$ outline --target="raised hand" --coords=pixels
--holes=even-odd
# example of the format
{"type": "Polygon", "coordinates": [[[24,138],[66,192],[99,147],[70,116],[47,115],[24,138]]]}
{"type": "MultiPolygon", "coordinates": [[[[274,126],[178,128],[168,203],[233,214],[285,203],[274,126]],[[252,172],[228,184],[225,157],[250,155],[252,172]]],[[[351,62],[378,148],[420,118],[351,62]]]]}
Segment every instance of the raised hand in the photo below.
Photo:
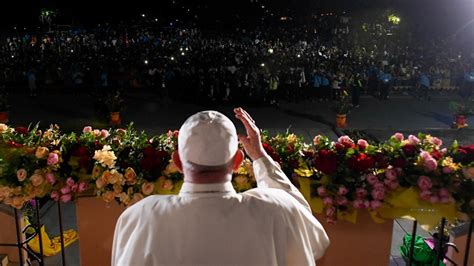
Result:
{"type": "Polygon", "coordinates": [[[240,120],[243,124],[246,130],[247,135],[239,135],[239,140],[242,144],[248,156],[254,161],[266,155],[266,153],[262,145],[260,135],[260,129],[256,126],[255,122],[249,114],[243,109],[239,107],[234,109],[235,117],[240,120]]]}

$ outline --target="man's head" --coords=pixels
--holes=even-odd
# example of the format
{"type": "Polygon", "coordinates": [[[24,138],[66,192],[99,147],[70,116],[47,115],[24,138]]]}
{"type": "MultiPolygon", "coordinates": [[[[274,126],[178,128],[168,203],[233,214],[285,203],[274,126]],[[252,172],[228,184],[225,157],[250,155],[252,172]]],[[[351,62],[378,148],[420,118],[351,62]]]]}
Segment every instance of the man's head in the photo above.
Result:
{"type": "Polygon", "coordinates": [[[186,120],[180,129],[178,139],[178,153],[173,154],[173,159],[176,165],[182,170],[185,175],[185,181],[196,183],[218,183],[228,181],[233,170],[238,168],[243,159],[243,154],[238,148],[238,138],[235,126],[226,116],[216,111],[203,111],[193,115],[186,120]]]}

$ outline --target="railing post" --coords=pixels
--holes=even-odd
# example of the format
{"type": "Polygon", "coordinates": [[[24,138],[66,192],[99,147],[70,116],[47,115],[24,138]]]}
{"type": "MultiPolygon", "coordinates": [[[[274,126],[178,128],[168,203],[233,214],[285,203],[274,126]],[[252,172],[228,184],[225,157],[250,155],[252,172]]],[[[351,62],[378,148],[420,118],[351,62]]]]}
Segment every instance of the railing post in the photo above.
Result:
{"type": "Polygon", "coordinates": [[[63,266],[66,265],[65,254],[64,240],[63,231],[62,217],[61,210],[61,204],[59,200],[57,203],[58,213],[58,217],[60,232],[61,251],[62,260],[62,264],[63,266]]]}
{"type": "Polygon", "coordinates": [[[468,230],[467,235],[466,247],[465,252],[463,265],[466,266],[467,266],[469,257],[471,240],[473,227],[474,219],[471,219],[470,221],[468,230]]]}
{"type": "Polygon", "coordinates": [[[14,209],[15,221],[16,231],[17,245],[19,253],[20,266],[24,264],[23,257],[22,246],[22,242],[20,236],[21,232],[18,219],[18,212],[16,208],[12,208],[14,209]]]}
{"type": "Polygon", "coordinates": [[[443,261],[445,255],[444,252],[444,244],[443,246],[444,238],[444,231],[446,220],[444,216],[441,221],[441,224],[438,231],[438,239],[436,244],[436,248],[437,256],[436,265],[440,265],[440,261],[443,261]]]}
{"type": "Polygon", "coordinates": [[[412,266],[413,262],[414,251],[415,241],[417,230],[417,220],[414,220],[413,225],[412,232],[412,236],[410,244],[409,256],[408,261],[408,266],[412,266]]]}
{"type": "Polygon", "coordinates": [[[37,230],[39,238],[40,256],[41,260],[40,262],[40,266],[44,266],[44,255],[42,237],[42,231],[41,233],[42,226],[40,222],[40,215],[39,206],[39,202],[37,198],[35,198],[35,208],[36,216],[37,230]]]}

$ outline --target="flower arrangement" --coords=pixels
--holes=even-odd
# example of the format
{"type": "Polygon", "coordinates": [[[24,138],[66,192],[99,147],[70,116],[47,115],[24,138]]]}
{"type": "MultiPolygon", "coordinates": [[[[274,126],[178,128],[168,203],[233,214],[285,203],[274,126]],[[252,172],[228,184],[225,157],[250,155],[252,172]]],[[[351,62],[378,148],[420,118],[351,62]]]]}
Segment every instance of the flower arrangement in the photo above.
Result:
{"type": "MultiPolygon", "coordinates": [[[[271,136],[266,132],[262,132],[262,142],[265,150],[308,198],[315,212],[324,213],[328,222],[334,223],[339,219],[353,220],[358,211],[367,210],[375,217],[400,217],[405,213],[389,211],[398,209],[431,208],[443,214],[448,211],[454,211],[457,216],[463,219],[474,219],[474,146],[460,147],[456,142],[444,149],[442,139],[423,134],[406,136],[398,132],[383,143],[370,143],[363,139],[354,140],[344,135],[334,142],[323,136],[316,136],[311,144],[305,143],[302,137],[288,132],[271,136]]],[[[13,128],[0,123],[0,202],[19,208],[32,199],[47,197],[57,201],[69,202],[84,194],[95,195],[108,203],[115,202],[128,206],[152,194],[177,194],[183,181],[183,177],[171,160],[171,153],[177,149],[178,131],[170,131],[165,134],[151,137],[134,129],[133,124],[124,129],[102,130],[85,127],[82,132],[65,134],[55,125],[43,131],[37,126],[27,128],[21,127],[13,128]]],[[[237,191],[245,191],[256,186],[251,162],[247,157],[239,170],[234,173],[232,181],[237,191]]]]}

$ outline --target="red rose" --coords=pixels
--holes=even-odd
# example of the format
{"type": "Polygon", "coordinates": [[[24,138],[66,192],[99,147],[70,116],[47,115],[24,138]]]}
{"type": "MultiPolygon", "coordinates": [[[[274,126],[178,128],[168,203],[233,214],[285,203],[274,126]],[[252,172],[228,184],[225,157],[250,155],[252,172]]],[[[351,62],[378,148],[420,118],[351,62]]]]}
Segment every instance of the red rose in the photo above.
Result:
{"type": "Polygon", "coordinates": [[[407,162],[406,161],[406,160],[400,157],[398,158],[396,158],[392,160],[391,164],[396,168],[403,168],[405,167],[407,162]]]}
{"type": "Polygon", "coordinates": [[[281,158],[268,143],[263,143],[262,145],[264,149],[271,158],[275,161],[281,165],[282,164],[281,159],[281,158]]]}
{"type": "Polygon", "coordinates": [[[360,154],[353,156],[348,159],[348,167],[357,171],[362,172],[374,167],[375,163],[375,161],[372,157],[367,155],[363,153],[360,153],[360,154]]]}
{"type": "Polygon", "coordinates": [[[335,147],[338,152],[345,151],[346,149],[344,145],[340,143],[336,143],[335,146],[335,147]]]}
{"type": "Polygon", "coordinates": [[[16,127],[15,130],[18,134],[25,135],[29,134],[28,133],[28,128],[24,127],[16,127]]]}
{"type": "Polygon", "coordinates": [[[88,155],[88,149],[85,147],[81,146],[78,148],[73,152],[73,156],[79,156],[77,157],[86,156],[88,155]]]}
{"type": "Polygon", "coordinates": [[[438,150],[435,150],[431,152],[431,156],[435,159],[437,160],[441,159],[442,155],[438,150]]]}
{"type": "Polygon", "coordinates": [[[329,150],[320,150],[317,157],[315,158],[314,163],[315,167],[320,171],[326,174],[330,174],[334,173],[337,169],[337,156],[333,151],[329,150]]]}
{"type": "Polygon", "coordinates": [[[8,141],[7,144],[8,146],[16,148],[19,148],[23,146],[23,144],[17,143],[13,141],[8,141]]]}
{"type": "Polygon", "coordinates": [[[87,169],[91,168],[92,160],[92,158],[88,156],[82,156],[79,160],[79,166],[82,168],[87,169]]]}
{"type": "Polygon", "coordinates": [[[416,146],[409,144],[402,146],[402,149],[406,156],[411,156],[415,155],[416,150],[416,146]]]}
{"type": "Polygon", "coordinates": [[[154,168],[155,164],[155,159],[151,157],[145,157],[141,160],[140,164],[141,168],[146,171],[150,171],[154,168]]]}
{"type": "Polygon", "coordinates": [[[287,152],[289,153],[293,153],[294,151],[294,147],[291,145],[287,145],[287,152]]]}
{"type": "Polygon", "coordinates": [[[467,164],[474,162],[474,145],[469,145],[471,146],[463,146],[459,147],[457,151],[459,155],[456,157],[460,156],[461,158],[461,162],[467,164]]]}
{"type": "Polygon", "coordinates": [[[154,147],[150,146],[146,146],[148,147],[144,148],[143,152],[145,156],[150,157],[154,156],[155,155],[155,151],[156,151],[154,147]]]}

